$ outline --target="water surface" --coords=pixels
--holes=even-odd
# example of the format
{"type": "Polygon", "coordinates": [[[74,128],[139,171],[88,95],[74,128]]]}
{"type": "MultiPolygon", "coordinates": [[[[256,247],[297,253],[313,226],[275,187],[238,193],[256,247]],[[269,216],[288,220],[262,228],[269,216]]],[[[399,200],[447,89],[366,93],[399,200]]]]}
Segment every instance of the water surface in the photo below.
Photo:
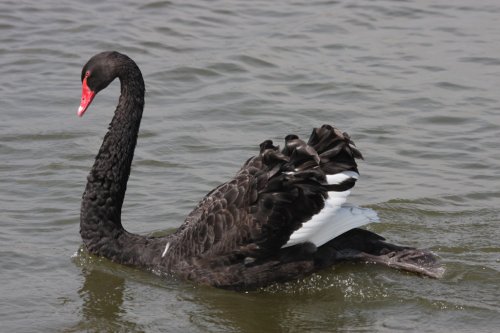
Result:
{"type": "Polygon", "coordinates": [[[0,321],[5,332],[82,332],[86,331],[167,332],[335,332],[339,331],[396,332],[496,332],[500,326],[500,240],[498,203],[500,199],[500,103],[498,89],[500,82],[500,4],[496,1],[255,1],[64,1],[1,1],[0,6],[0,293],[0,321]],[[348,131],[366,158],[360,165],[362,177],[353,192],[351,202],[378,210],[382,222],[368,227],[393,242],[431,249],[441,257],[448,272],[438,281],[371,265],[345,264],[301,280],[249,293],[237,293],[201,287],[115,264],[80,252],[79,206],[87,174],[111,118],[119,91],[118,81],[99,94],[83,119],[75,116],[81,93],[80,68],[94,53],[113,49],[129,54],[142,68],[147,87],[146,106],[123,213],[124,224],[132,233],[167,232],[175,229],[201,197],[215,186],[230,178],[248,157],[258,152],[258,144],[269,137],[279,143],[290,132],[307,138],[312,128],[328,122],[348,131]]]}

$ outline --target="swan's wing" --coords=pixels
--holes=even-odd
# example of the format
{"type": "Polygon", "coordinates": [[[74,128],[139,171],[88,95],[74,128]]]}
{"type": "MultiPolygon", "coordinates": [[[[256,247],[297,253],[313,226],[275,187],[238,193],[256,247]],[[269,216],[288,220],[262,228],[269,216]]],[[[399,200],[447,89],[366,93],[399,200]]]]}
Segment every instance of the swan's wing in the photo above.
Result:
{"type": "Polygon", "coordinates": [[[272,252],[283,248],[305,243],[311,243],[316,246],[320,246],[350,229],[375,221],[377,216],[373,211],[343,207],[350,192],[359,176],[355,159],[363,157],[355,147],[348,135],[328,125],[314,130],[307,144],[293,135],[287,136],[283,154],[289,158],[288,162],[280,166],[281,171],[271,177],[264,188],[259,192],[258,207],[253,215],[262,227],[261,238],[257,242],[261,248],[272,252]]]}
{"type": "Polygon", "coordinates": [[[191,249],[196,249],[192,254],[218,255],[232,253],[236,255],[256,257],[275,253],[284,247],[309,242],[319,246],[348,230],[373,221],[370,217],[353,210],[359,217],[351,217],[349,211],[341,208],[359,176],[355,159],[362,157],[347,135],[328,125],[314,130],[307,144],[293,135],[288,136],[283,151],[272,145],[272,141],[266,141],[261,144],[261,150],[259,155],[248,160],[233,180],[218,187],[206,196],[189,216],[179,232],[185,234],[185,241],[191,249]]]}

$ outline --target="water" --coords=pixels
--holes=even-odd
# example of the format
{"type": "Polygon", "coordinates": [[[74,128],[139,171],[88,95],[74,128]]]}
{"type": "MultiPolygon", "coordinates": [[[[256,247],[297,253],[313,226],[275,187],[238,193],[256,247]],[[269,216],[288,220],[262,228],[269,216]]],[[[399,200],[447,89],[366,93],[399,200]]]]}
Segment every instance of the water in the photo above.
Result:
{"type": "Polygon", "coordinates": [[[496,332],[500,326],[500,237],[498,204],[500,196],[500,154],[497,146],[500,135],[500,33],[498,1],[272,1],[2,1],[0,5],[0,312],[1,332],[80,332],[84,331],[169,332],[334,332],[338,331],[419,332],[496,332]],[[441,280],[432,280],[371,265],[345,264],[304,279],[250,293],[238,293],[206,288],[111,263],[80,252],[79,207],[86,176],[113,113],[119,90],[117,81],[99,95],[82,120],[75,116],[81,93],[80,70],[91,55],[111,48],[132,56],[142,69],[147,87],[146,108],[123,213],[124,224],[130,231],[163,233],[175,229],[194,205],[210,189],[231,177],[246,159],[258,151],[258,144],[269,137],[279,143],[286,134],[294,132],[306,137],[313,127],[329,122],[350,133],[367,160],[359,165],[362,174],[350,201],[378,210],[382,223],[368,227],[393,242],[431,249],[441,257],[448,271],[441,280]]]}

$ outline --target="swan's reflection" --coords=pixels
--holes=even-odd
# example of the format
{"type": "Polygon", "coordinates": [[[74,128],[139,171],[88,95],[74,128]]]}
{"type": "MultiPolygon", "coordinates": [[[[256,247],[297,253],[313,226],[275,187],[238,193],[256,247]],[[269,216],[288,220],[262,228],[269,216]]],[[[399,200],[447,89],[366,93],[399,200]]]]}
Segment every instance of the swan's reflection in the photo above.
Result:
{"type": "Polygon", "coordinates": [[[314,275],[305,279],[282,285],[276,285],[264,290],[247,293],[228,291],[195,285],[184,281],[160,279],[152,274],[150,280],[146,275],[139,278],[145,285],[146,294],[139,293],[134,296],[144,295],[145,299],[133,297],[126,285],[126,279],[115,273],[107,271],[107,267],[103,265],[82,267],[83,284],[78,293],[82,302],[80,323],[66,331],[115,332],[143,332],[152,327],[156,329],[170,331],[175,327],[180,332],[273,332],[310,330],[327,331],[348,328],[369,327],[371,320],[357,311],[345,311],[353,306],[348,299],[353,297],[342,292],[348,283],[350,288],[354,290],[363,288],[350,280],[351,274],[342,274],[341,278],[334,274],[314,275]],[[131,310],[138,315],[147,315],[145,326],[134,322],[126,312],[131,310]],[[141,308],[141,304],[148,304],[147,309],[141,308]],[[169,287],[163,288],[163,283],[169,287]]]}
{"type": "Polygon", "coordinates": [[[122,316],[125,314],[123,307],[125,284],[125,280],[122,278],[104,271],[94,268],[88,269],[83,267],[82,272],[84,276],[84,282],[78,293],[83,302],[81,311],[82,317],[81,321],[78,326],[78,330],[98,332],[112,332],[125,331],[129,332],[144,331],[136,323],[128,321],[122,316]]]}
{"type": "MultiPolygon", "coordinates": [[[[277,284],[263,290],[247,293],[219,290],[212,288],[197,288],[194,301],[199,305],[204,305],[201,312],[192,315],[191,320],[196,326],[224,332],[270,332],[315,331],[320,332],[371,327],[373,319],[364,315],[362,310],[352,311],[353,307],[362,307],[361,298],[354,294],[355,290],[364,288],[347,272],[340,277],[326,272],[322,274],[316,274],[300,280],[284,284],[277,284]],[[345,294],[346,286],[353,290],[353,294],[345,294]]],[[[377,286],[371,288],[375,295],[377,286]]]]}

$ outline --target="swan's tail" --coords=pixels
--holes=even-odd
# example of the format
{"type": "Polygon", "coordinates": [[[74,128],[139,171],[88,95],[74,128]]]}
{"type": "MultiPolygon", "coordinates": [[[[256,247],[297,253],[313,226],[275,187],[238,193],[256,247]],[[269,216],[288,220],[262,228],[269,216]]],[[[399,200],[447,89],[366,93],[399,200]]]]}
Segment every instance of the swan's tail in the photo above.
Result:
{"type": "Polygon", "coordinates": [[[331,248],[336,250],[336,261],[354,261],[379,264],[389,267],[415,273],[434,278],[440,278],[445,274],[445,269],[441,264],[437,256],[428,250],[402,246],[397,245],[386,242],[384,238],[372,232],[361,229],[354,229],[347,232],[326,244],[324,248],[331,248]]]}

